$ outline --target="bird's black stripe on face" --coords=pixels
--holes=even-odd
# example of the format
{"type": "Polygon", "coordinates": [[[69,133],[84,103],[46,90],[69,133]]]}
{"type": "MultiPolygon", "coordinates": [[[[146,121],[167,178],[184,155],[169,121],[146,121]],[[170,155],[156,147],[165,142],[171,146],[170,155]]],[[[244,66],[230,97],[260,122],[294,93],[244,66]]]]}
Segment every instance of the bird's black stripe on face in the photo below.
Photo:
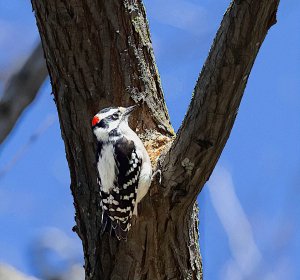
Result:
{"type": "Polygon", "coordinates": [[[104,128],[104,129],[109,127],[109,126],[106,119],[102,119],[100,122],[95,125],[95,127],[104,128]]]}

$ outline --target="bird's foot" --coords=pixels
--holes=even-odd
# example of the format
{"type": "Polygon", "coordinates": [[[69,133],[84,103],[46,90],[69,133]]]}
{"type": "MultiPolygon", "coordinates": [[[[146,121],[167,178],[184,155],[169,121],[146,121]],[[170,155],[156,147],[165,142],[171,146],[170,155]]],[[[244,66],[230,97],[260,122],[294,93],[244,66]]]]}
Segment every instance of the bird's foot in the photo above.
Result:
{"type": "Polygon", "coordinates": [[[153,173],[153,174],[151,178],[151,183],[155,178],[159,173],[159,184],[161,184],[162,178],[162,173],[160,169],[159,169],[157,170],[153,173]]]}

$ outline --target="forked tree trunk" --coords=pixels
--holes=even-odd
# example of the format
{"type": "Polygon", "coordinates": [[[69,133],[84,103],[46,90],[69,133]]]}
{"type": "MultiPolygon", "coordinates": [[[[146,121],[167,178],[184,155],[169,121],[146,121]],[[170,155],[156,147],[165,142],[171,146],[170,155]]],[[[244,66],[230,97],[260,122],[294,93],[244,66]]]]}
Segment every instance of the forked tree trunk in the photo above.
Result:
{"type": "Polygon", "coordinates": [[[212,171],[230,133],[247,80],[256,55],[269,28],[276,20],[278,1],[234,1],[227,10],[205,65],[198,80],[189,110],[175,141],[173,142],[174,133],[170,123],[155,62],[143,5],[140,0],[69,0],[32,0],[47,62],[56,103],[71,176],[71,186],[76,212],[76,225],[74,229],[82,239],[85,261],[86,279],[202,279],[202,267],[198,239],[198,212],[195,204],[196,198],[212,171]],[[95,154],[95,145],[90,125],[92,116],[102,108],[109,106],[128,105],[141,102],[141,109],[134,115],[132,123],[143,140],[151,156],[153,164],[157,164],[160,155],[159,165],[163,172],[163,180],[161,185],[154,183],[139,210],[140,214],[129,234],[127,242],[118,241],[107,233],[99,235],[101,212],[99,205],[99,193],[96,181],[95,154]]]}

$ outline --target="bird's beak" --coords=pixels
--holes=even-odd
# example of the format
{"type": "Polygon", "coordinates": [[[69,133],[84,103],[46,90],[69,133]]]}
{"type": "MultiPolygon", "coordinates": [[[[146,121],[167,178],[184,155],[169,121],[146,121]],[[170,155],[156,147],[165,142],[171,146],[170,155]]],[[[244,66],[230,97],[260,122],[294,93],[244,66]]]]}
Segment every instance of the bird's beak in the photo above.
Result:
{"type": "Polygon", "coordinates": [[[130,115],[138,106],[139,105],[132,105],[134,106],[127,107],[125,110],[123,115],[126,116],[130,115]]]}

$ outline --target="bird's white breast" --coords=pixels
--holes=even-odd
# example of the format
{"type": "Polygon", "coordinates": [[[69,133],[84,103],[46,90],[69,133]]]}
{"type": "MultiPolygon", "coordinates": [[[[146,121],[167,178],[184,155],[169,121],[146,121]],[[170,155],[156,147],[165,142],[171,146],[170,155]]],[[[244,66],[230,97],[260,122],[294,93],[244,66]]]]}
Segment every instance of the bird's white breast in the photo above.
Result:
{"type": "Polygon", "coordinates": [[[113,145],[109,144],[103,146],[97,165],[98,170],[101,182],[101,190],[104,192],[109,193],[110,191],[114,186],[114,181],[116,177],[116,172],[117,170],[115,160],[113,154],[114,156],[114,149],[113,145]]]}

